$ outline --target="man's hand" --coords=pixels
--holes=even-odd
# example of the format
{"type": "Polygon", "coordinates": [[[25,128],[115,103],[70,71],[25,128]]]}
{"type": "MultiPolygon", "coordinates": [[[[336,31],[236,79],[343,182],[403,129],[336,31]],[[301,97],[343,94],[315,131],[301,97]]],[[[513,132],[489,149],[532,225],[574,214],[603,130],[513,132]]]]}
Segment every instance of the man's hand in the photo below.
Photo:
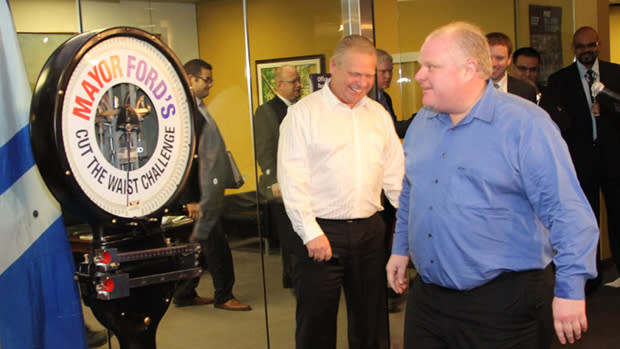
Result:
{"type": "Polygon", "coordinates": [[[581,339],[582,332],[585,333],[588,328],[586,312],[585,300],[573,300],[556,297],[553,297],[552,307],[554,322],[554,327],[558,338],[561,344],[573,343],[577,340],[581,339]]]}
{"type": "Polygon", "coordinates": [[[202,215],[200,210],[200,206],[199,203],[194,202],[192,203],[185,204],[188,212],[188,216],[194,220],[196,221],[196,220],[200,219],[202,215]]]}
{"type": "Polygon", "coordinates": [[[392,254],[387,264],[386,268],[388,280],[389,285],[396,293],[401,294],[407,289],[408,285],[408,278],[406,277],[406,273],[407,267],[409,263],[409,256],[404,256],[396,255],[392,254]]]}
{"type": "Polygon", "coordinates": [[[313,239],[306,243],[306,249],[307,247],[309,257],[318,262],[327,261],[332,258],[332,251],[331,246],[327,237],[323,234],[313,239]]]}
{"type": "Polygon", "coordinates": [[[280,189],[280,187],[278,183],[273,183],[275,184],[271,185],[272,195],[273,193],[274,198],[281,198],[282,196],[280,189]]]}

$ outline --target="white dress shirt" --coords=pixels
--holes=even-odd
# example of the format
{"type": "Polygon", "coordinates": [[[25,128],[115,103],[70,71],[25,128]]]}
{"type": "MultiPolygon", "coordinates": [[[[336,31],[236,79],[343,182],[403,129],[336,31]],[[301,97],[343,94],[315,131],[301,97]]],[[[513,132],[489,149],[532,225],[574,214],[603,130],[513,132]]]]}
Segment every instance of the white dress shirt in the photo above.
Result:
{"type": "Polygon", "coordinates": [[[508,75],[505,71],[504,74],[502,78],[496,83],[494,81],[494,86],[495,86],[499,89],[504,92],[508,92],[507,87],[508,89],[508,75]]]}
{"type": "Polygon", "coordinates": [[[304,98],[289,108],[288,113],[281,125],[278,152],[278,179],[286,210],[294,229],[305,243],[323,234],[315,218],[336,219],[347,219],[366,218],[383,209],[380,200],[382,188],[393,206],[397,207],[404,174],[404,158],[402,145],[396,134],[391,118],[383,106],[367,97],[351,108],[341,102],[331,91],[328,83],[324,88],[304,98]]]}
{"type": "MultiPolygon", "coordinates": [[[[592,123],[593,135],[593,140],[596,140],[598,136],[597,134],[596,119],[592,112],[592,106],[591,93],[588,82],[586,78],[586,74],[588,70],[581,62],[577,61],[577,66],[580,77],[586,98],[589,106],[592,123]]],[[[600,81],[600,77],[598,59],[596,59],[591,69],[594,71],[594,81],[596,82],[600,81]]]]}

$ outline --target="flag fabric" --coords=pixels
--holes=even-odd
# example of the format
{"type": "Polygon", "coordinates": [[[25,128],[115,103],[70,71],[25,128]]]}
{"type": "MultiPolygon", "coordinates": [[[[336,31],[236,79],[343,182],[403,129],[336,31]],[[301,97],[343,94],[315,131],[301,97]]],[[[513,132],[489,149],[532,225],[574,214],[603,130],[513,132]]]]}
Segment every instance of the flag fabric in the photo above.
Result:
{"type": "Polygon", "coordinates": [[[35,165],[30,145],[29,126],[29,114],[31,93],[7,0],[1,0],[0,5],[0,213],[0,318],[0,345],[2,349],[42,348],[46,349],[87,348],[84,322],[76,283],[73,279],[74,263],[59,206],[47,190],[35,165]]]}

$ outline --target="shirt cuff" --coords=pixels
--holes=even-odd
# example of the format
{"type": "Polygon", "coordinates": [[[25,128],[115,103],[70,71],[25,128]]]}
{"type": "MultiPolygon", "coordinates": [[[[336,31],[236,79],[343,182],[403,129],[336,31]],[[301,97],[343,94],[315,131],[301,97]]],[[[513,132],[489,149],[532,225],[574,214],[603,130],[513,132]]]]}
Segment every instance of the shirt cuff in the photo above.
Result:
{"type": "Polygon", "coordinates": [[[394,243],[392,249],[391,253],[395,255],[404,256],[409,256],[409,252],[407,247],[399,244],[394,243]]]}
{"type": "Polygon", "coordinates": [[[303,233],[298,233],[298,234],[302,240],[304,245],[308,242],[324,234],[323,230],[321,228],[318,224],[314,218],[310,221],[304,222],[303,227],[303,233]]]}
{"type": "Polygon", "coordinates": [[[576,300],[581,300],[585,299],[585,283],[586,281],[584,277],[578,275],[576,276],[556,276],[556,280],[554,290],[554,295],[559,298],[569,299],[576,300]]]}

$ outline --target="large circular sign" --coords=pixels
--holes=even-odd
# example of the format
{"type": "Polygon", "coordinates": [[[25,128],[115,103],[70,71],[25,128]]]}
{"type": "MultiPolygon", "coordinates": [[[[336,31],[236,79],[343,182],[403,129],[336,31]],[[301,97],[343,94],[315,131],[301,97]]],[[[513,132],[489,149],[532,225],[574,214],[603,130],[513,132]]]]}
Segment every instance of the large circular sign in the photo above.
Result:
{"type": "Polygon", "coordinates": [[[124,27],[79,35],[61,46],[49,59],[38,80],[32,104],[31,137],[35,158],[48,185],[62,204],[70,207],[89,220],[107,220],[111,218],[134,219],[154,215],[170,204],[187,176],[194,148],[193,121],[196,107],[180,63],[168,48],[155,37],[138,29],[124,27]]]}

